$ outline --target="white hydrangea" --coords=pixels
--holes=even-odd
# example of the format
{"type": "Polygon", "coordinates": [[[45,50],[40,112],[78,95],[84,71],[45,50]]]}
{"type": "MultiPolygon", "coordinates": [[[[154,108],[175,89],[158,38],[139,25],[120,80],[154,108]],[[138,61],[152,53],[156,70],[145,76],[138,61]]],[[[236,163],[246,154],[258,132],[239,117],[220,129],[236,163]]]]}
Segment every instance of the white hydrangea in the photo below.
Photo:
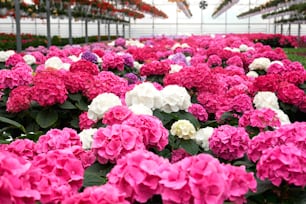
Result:
{"type": "Polygon", "coordinates": [[[174,50],[179,47],[181,47],[181,44],[177,42],[170,48],[173,50],[174,50]]]}
{"type": "Polygon", "coordinates": [[[192,139],[194,139],[196,131],[196,130],[192,123],[188,120],[179,120],[172,124],[170,132],[172,135],[177,136],[180,138],[187,140],[192,139]]]}
{"type": "Polygon", "coordinates": [[[252,70],[265,70],[265,72],[271,63],[270,59],[269,58],[261,57],[259,58],[254,59],[252,63],[249,65],[249,69],[252,70]]]}
{"type": "Polygon", "coordinates": [[[138,63],[140,62],[134,61],[134,65],[133,63],[135,69],[139,71],[140,71],[140,70],[143,65],[143,64],[138,63]]]}
{"type": "Polygon", "coordinates": [[[182,46],[180,47],[185,48],[189,48],[190,46],[186,43],[184,43],[180,45],[182,46]]]}
{"type": "Polygon", "coordinates": [[[53,56],[55,57],[52,57],[46,60],[45,63],[45,68],[53,68],[58,70],[64,68],[64,66],[62,61],[59,57],[53,56]]]}
{"type": "Polygon", "coordinates": [[[67,71],[71,70],[70,69],[71,64],[67,63],[63,63],[63,65],[62,69],[66,70],[67,71]]]}
{"type": "Polygon", "coordinates": [[[70,55],[68,58],[72,60],[74,62],[76,62],[80,60],[80,57],[74,55],[70,55]]]}
{"type": "Polygon", "coordinates": [[[146,115],[153,115],[153,113],[151,109],[146,106],[142,104],[135,104],[133,105],[128,107],[134,114],[139,115],[139,114],[146,115]]]}
{"type": "Polygon", "coordinates": [[[256,94],[253,100],[253,103],[256,108],[257,109],[264,108],[279,109],[278,99],[274,92],[265,91],[261,91],[256,94]]]}
{"type": "Polygon", "coordinates": [[[176,112],[180,110],[187,110],[188,108],[191,104],[191,98],[189,94],[185,88],[177,85],[167,85],[162,91],[161,89],[162,101],[162,105],[160,109],[165,112],[167,113],[176,112]]]}
{"type": "Polygon", "coordinates": [[[290,124],[291,124],[291,122],[287,114],[285,114],[282,110],[278,109],[274,109],[270,108],[277,114],[278,119],[279,118],[281,125],[290,124]]]}
{"type": "Polygon", "coordinates": [[[213,133],[214,129],[215,128],[209,127],[205,127],[207,128],[202,128],[197,131],[195,135],[195,139],[196,143],[202,147],[205,151],[208,151],[209,149],[209,139],[213,133]]]}
{"type": "Polygon", "coordinates": [[[145,45],[138,40],[134,40],[130,39],[131,40],[126,40],[126,46],[137,46],[135,47],[143,48],[145,45]]]}
{"type": "Polygon", "coordinates": [[[127,92],[125,97],[125,101],[128,107],[137,104],[142,104],[149,108],[154,110],[160,108],[162,103],[162,97],[160,91],[156,89],[152,83],[150,82],[145,82],[135,86],[132,90],[127,92]]]}
{"type": "Polygon", "coordinates": [[[178,72],[183,68],[181,65],[176,64],[172,64],[170,65],[171,69],[169,72],[169,73],[173,73],[178,72]]]}
{"type": "Polygon", "coordinates": [[[111,47],[115,46],[115,41],[112,41],[107,44],[109,46],[113,46],[111,47]]]}
{"type": "Polygon", "coordinates": [[[232,50],[230,51],[235,52],[240,52],[240,49],[238,48],[232,48],[232,50]]]}
{"type": "Polygon", "coordinates": [[[23,58],[28,65],[32,65],[32,64],[36,63],[36,60],[34,56],[29,54],[27,54],[23,56],[23,58]]]}
{"type": "Polygon", "coordinates": [[[248,50],[248,46],[244,44],[241,44],[239,47],[240,52],[246,52],[248,50]]]}
{"type": "Polygon", "coordinates": [[[259,76],[257,72],[255,71],[249,71],[246,75],[246,76],[255,78],[259,76]]]}
{"type": "Polygon", "coordinates": [[[110,109],[111,108],[118,105],[122,105],[121,101],[119,97],[112,93],[102,93],[93,99],[91,103],[88,107],[88,118],[92,120],[96,121],[103,118],[104,113],[110,109]]]}
{"type": "Polygon", "coordinates": [[[15,51],[11,50],[6,50],[8,51],[0,51],[0,62],[5,62],[11,55],[15,54],[15,51]]]}
{"type": "Polygon", "coordinates": [[[82,148],[86,150],[91,149],[92,144],[93,140],[93,137],[97,130],[96,128],[88,128],[90,129],[85,129],[78,134],[82,143],[82,148]]]}
{"type": "Polygon", "coordinates": [[[282,62],[278,60],[274,60],[276,61],[272,61],[270,65],[274,64],[278,64],[282,66],[284,66],[283,62],[282,62]]]}
{"type": "Polygon", "coordinates": [[[189,65],[192,58],[191,56],[187,56],[186,59],[188,65],[189,65]]]}

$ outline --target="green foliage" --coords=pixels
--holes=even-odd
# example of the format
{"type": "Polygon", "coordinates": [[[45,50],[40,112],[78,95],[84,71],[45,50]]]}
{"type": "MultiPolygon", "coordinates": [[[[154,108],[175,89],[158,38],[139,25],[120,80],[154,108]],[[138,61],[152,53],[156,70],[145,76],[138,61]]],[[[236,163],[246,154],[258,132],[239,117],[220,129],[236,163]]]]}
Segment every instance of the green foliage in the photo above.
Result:
{"type": "Polygon", "coordinates": [[[304,67],[306,70],[306,48],[284,48],[284,50],[289,60],[290,59],[292,61],[297,61],[301,63],[304,67]]]}

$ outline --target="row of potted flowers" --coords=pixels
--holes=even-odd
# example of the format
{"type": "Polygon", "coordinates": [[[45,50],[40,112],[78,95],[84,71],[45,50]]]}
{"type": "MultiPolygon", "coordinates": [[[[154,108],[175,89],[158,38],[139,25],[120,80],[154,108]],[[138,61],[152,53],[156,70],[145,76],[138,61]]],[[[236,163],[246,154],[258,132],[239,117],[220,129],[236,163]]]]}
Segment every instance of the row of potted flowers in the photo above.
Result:
{"type": "Polygon", "coordinates": [[[250,41],[246,36],[195,36],[180,38],[159,37],[130,40],[120,38],[109,44],[99,43],[81,46],[77,45],[60,48],[53,46],[49,49],[42,47],[26,49],[23,53],[0,51],[0,60],[3,64],[0,74],[1,99],[0,104],[1,143],[0,148],[1,189],[0,202],[7,203],[104,203],[222,203],[228,201],[235,203],[256,202],[266,203],[273,202],[304,202],[306,181],[305,130],[306,97],[305,92],[306,71],[300,63],[288,60],[283,50],[250,41]]]}

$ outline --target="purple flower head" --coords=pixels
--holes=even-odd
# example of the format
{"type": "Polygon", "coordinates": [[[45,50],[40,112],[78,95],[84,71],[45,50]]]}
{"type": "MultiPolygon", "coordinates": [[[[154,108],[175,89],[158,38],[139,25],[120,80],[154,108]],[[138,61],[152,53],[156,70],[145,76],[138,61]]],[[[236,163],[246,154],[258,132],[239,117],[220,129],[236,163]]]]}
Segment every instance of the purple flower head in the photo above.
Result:
{"type": "Polygon", "coordinates": [[[123,55],[124,60],[124,64],[129,67],[133,67],[134,65],[134,59],[132,55],[127,53],[123,55]]]}
{"type": "Polygon", "coordinates": [[[97,63],[98,60],[96,55],[89,51],[85,51],[82,55],[81,58],[91,62],[93,63],[97,63]]]}
{"type": "Polygon", "coordinates": [[[178,64],[182,63],[187,64],[187,62],[186,58],[184,54],[180,52],[179,52],[175,54],[174,54],[171,59],[174,63],[178,64]]]}
{"type": "Polygon", "coordinates": [[[115,46],[118,47],[116,46],[120,46],[124,47],[126,43],[125,39],[123,38],[117,38],[115,41],[115,46]]]}
{"type": "Polygon", "coordinates": [[[128,81],[128,84],[134,84],[138,82],[139,81],[140,81],[138,77],[136,77],[138,76],[132,73],[128,73],[124,75],[124,79],[125,77],[128,81]]]}

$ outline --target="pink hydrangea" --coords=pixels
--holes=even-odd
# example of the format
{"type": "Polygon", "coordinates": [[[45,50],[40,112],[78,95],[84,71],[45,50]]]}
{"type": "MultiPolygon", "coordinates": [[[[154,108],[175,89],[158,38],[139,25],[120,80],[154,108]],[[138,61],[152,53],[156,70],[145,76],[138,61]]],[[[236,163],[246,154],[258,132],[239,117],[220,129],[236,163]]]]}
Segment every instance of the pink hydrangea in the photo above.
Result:
{"type": "Polygon", "coordinates": [[[297,86],[300,84],[303,84],[306,79],[306,70],[302,71],[304,72],[294,71],[285,72],[281,73],[281,75],[282,81],[286,81],[293,84],[297,86]]]}
{"type": "Polygon", "coordinates": [[[163,150],[168,143],[168,137],[169,133],[167,129],[164,127],[162,123],[157,117],[148,115],[134,115],[131,117],[122,124],[125,124],[131,126],[138,129],[143,137],[143,141],[144,145],[148,148],[152,148],[150,147],[156,148],[159,150],[163,150]]]}
{"type": "Polygon", "coordinates": [[[74,146],[82,146],[82,144],[78,135],[76,131],[70,128],[64,128],[63,130],[57,129],[52,129],[48,131],[45,135],[40,136],[36,144],[36,151],[38,154],[42,153],[46,153],[51,150],[65,149],[74,146]]]}
{"type": "Polygon", "coordinates": [[[87,129],[92,127],[93,125],[97,123],[97,121],[92,120],[88,118],[88,112],[83,112],[79,117],[79,126],[81,130],[87,129]]]}
{"type": "Polygon", "coordinates": [[[114,186],[109,184],[104,184],[106,185],[89,187],[85,188],[84,192],[75,195],[66,199],[61,203],[64,204],[99,204],[130,204],[130,202],[126,201],[125,198],[125,193],[121,192],[114,186]]]}
{"type": "Polygon", "coordinates": [[[36,101],[39,105],[44,106],[50,106],[58,103],[61,104],[65,102],[68,96],[68,93],[64,83],[62,79],[57,77],[56,74],[52,74],[52,72],[43,72],[37,73],[37,74],[34,78],[34,85],[32,88],[32,99],[36,101]]]}
{"type": "Polygon", "coordinates": [[[85,72],[89,74],[96,75],[99,73],[99,69],[97,65],[91,62],[84,59],[82,59],[72,63],[69,70],[74,73],[77,72],[85,72]]]}
{"type": "Polygon", "coordinates": [[[143,143],[143,138],[140,132],[137,128],[124,124],[120,125],[118,124],[114,124],[116,125],[108,126],[105,128],[99,128],[94,135],[93,139],[92,148],[96,155],[98,160],[102,164],[109,162],[114,163],[120,158],[126,154],[130,152],[134,151],[138,149],[144,149],[145,147],[143,143]]]}
{"type": "Polygon", "coordinates": [[[9,144],[6,148],[7,151],[14,153],[19,156],[24,158],[28,160],[32,160],[33,158],[36,154],[35,150],[35,146],[36,144],[32,141],[28,139],[17,139],[15,140],[9,144]]]}
{"type": "Polygon", "coordinates": [[[250,139],[247,133],[244,128],[241,128],[228,125],[223,125],[215,129],[212,135],[209,139],[209,147],[216,156],[226,160],[232,161],[233,160],[238,159],[243,157],[247,150],[250,139]]]}
{"type": "Polygon", "coordinates": [[[231,100],[231,101],[230,105],[232,110],[237,111],[235,112],[244,113],[242,112],[253,110],[253,105],[252,100],[250,96],[246,94],[240,94],[236,96],[231,100]]]}
{"type": "Polygon", "coordinates": [[[75,93],[85,91],[85,87],[88,82],[94,80],[94,76],[86,72],[67,72],[66,76],[65,74],[65,79],[64,81],[66,89],[70,92],[68,93],[75,93]]]}
{"type": "Polygon", "coordinates": [[[140,75],[143,76],[158,75],[162,75],[167,74],[170,70],[171,69],[170,64],[168,61],[159,61],[155,60],[155,61],[150,62],[143,65],[140,70],[140,75]]]}
{"type": "Polygon", "coordinates": [[[110,108],[103,116],[103,118],[102,122],[107,125],[120,124],[121,124],[131,116],[133,115],[133,112],[130,110],[129,110],[127,106],[117,106],[110,108]]]}
{"type": "Polygon", "coordinates": [[[103,55],[102,59],[103,63],[102,66],[104,71],[106,71],[112,69],[116,69],[120,71],[123,71],[124,69],[124,60],[123,56],[118,55],[115,53],[111,52],[107,52],[103,55]]]}
{"type": "Polygon", "coordinates": [[[208,58],[207,63],[210,68],[212,68],[217,67],[222,65],[222,59],[217,55],[210,55],[208,58]]]}
{"type": "Polygon", "coordinates": [[[22,56],[21,54],[16,53],[12,55],[6,60],[5,65],[7,67],[12,67],[21,62],[25,63],[25,61],[22,56]]]}
{"type": "Polygon", "coordinates": [[[126,91],[128,87],[128,81],[125,79],[118,76],[111,72],[107,71],[103,71],[98,74],[98,75],[94,76],[94,79],[90,81],[85,85],[85,89],[84,94],[87,97],[91,100],[97,96],[102,93],[113,93],[118,96],[119,96],[123,95],[126,91]]]}
{"type": "Polygon", "coordinates": [[[192,155],[187,152],[186,151],[185,149],[181,148],[177,149],[172,150],[171,154],[171,158],[170,159],[171,163],[175,163],[187,157],[191,156],[192,155]]]}
{"type": "Polygon", "coordinates": [[[132,202],[136,201],[144,203],[150,199],[154,194],[160,194],[160,189],[159,185],[161,173],[159,170],[165,165],[169,165],[167,160],[154,154],[154,153],[143,150],[138,150],[128,154],[117,161],[116,165],[107,176],[109,184],[113,185],[121,191],[126,193],[127,199],[132,202]]]}
{"type": "Polygon", "coordinates": [[[238,166],[238,167],[230,165],[224,165],[225,171],[225,178],[228,184],[228,199],[236,204],[241,204],[246,203],[246,198],[243,196],[247,194],[249,190],[256,192],[256,189],[257,183],[254,177],[253,172],[248,173],[245,168],[245,166],[238,166]]]}
{"type": "Polygon", "coordinates": [[[254,87],[256,91],[268,91],[275,92],[278,88],[278,87],[280,80],[280,76],[276,74],[269,74],[265,75],[262,75],[256,78],[255,79],[254,83],[254,87]]]}
{"type": "Polygon", "coordinates": [[[292,104],[297,106],[302,102],[303,98],[305,95],[304,91],[293,84],[286,82],[281,82],[277,91],[277,96],[281,102],[282,101],[284,103],[292,104]]]}
{"type": "Polygon", "coordinates": [[[45,56],[40,52],[36,51],[28,53],[35,57],[36,63],[36,64],[40,64],[38,65],[43,64],[44,64],[46,59],[45,60],[45,56]]]}
{"type": "Polygon", "coordinates": [[[208,114],[203,106],[199,104],[191,104],[193,105],[189,106],[188,111],[189,112],[195,116],[199,121],[204,122],[208,120],[208,114]]]}
{"type": "Polygon", "coordinates": [[[0,181],[0,203],[26,203],[33,204],[41,198],[40,194],[37,189],[35,189],[32,185],[27,179],[30,178],[29,174],[30,174],[32,167],[31,163],[23,158],[12,153],[5,151],[0,151],[0,170],[1,174],[0,181]]]}
{"type": "Polygon", "coordinates": [[[257,172],[258,177],[263,180],[268,179],[275,185],[279,187],[283,180],[289,184],[293,184],[296,186],[306,187],[306,172],[305,174],[306,159],[305,148],[303,151],[295,146],[291,145],[281,145],[264,151],[262,156],[256,166],[257,172]]]}
{"type": "Polygon", "coordinates": [[[279,118],[277,117],[277,113],[272,110],[268,108],[261,108],[263,109],[258,109],[244,112],[244,113],[240,119],[239,120],[239,126],[242,127],[248,127],[246,126],[256,127],[260,128],[262,130],[267,127],[279,127],[281,124],[279,118]]]}
{"type": "Polygon", "coordinates": [[[32,91],[31,87],[27,86],[19,86],[11,91],[8,98],[6,105],[6,111],[9,112],[16,113],[25,110],[29,109],[31,104],[31,95],[32,91]]]}
{"type": "Polygon", "coordinates": [[[76,146],[72,146],[70,149],[76,158],[80,160],[84,169],[85,169],[90,166],[96,161],[96,157],[93,151],[91,150],[85,151],[81,146],[75,145],[76,146]]]}
{"type": "Polygon", "coordinates": [[[294,122],[296,123],[281,126],[277,130],[264,132],[261,132],[250,141],[248,150],[247,154],[249,159],[254,162],[255,162],[260,159],[264,151],[268,150],[267,149],[282,145],[288,145],[295,146],[301,149],[306,149],[306,131],[305,133],[306,123],[304,122],[294,122]]]}
{"type": "Polygon", "coordinates": [[[9,89],[23,85],[27,85],[31,83],[32,81],[32,73],[27,70],[22,68],[17,68],[19,69],[11,70],[5,70],[7,69],[0,70],[0,89],[11,88],[9,89]]]}
{"type": "Polygon", "coordinates": [[[243,68],[243,62],[239,56],[232,56],[234,57],[230,57],[226,62],[226,63],[228,66],[233,65],[237,66],[238,67],[243,68]]]}

